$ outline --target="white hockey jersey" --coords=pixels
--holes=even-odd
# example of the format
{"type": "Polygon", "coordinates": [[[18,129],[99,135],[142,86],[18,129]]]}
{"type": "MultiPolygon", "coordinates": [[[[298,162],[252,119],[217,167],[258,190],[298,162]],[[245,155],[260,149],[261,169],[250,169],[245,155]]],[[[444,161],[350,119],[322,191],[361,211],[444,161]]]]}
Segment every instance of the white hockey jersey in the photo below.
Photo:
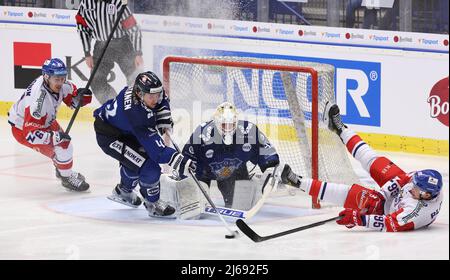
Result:
{"type": "Polygon", "coordinates": [[[49,130],[58,130],[59,126],[55,121],[58,109],[63,101],[70,108],[75,108],[74,98],[77,94],[77,87],[70,82],[66,81],[63,85],[59,93],[52,92],[44,83],[42,75],[30,84],[22,96],[11,108],[8,114],[8,120],[10,124],[23,131],[23,135],[26,136],[28,143],[37,145],[41,144],[46,145],[51,142],[49,130]]]}
{"type": "Polygon", "coordinates": [[[406,231],[421,228],[432,224],[435,220],[441,208],[443,199],[443,192],[433,199],[429,200],[418,200],[413,197],[410,191],[414,188],[414,184],[411,181],[402,186],[400,178],[397,177],[384,184],[380,191],[386,199],[384,207],[384,211],[385,215],[366,215],[366,226],[370,228],[391,232],[406,231]]]}

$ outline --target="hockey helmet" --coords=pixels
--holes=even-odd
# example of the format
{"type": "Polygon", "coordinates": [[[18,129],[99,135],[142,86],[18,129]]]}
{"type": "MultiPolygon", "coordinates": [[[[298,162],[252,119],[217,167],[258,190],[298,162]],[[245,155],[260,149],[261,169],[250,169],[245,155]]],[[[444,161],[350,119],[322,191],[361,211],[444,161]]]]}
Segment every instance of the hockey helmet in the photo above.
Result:
{"type": "Polygon", "coordinates": [[[149,71],[146,72],[140,73],[136,78],[133,90],[135,94],[139,96],[142,99],[145,94],[159,94],[161,99],[163,91],[163,87],[161,82],[159,78],[153,72],[149,71]]]}
{"type": "Polygon", "coordinates": [[[416,186],[422,191],[430,193],[432,198],[436,197],[440,192],[442,188],[443,184],[442,176],[438,171],[429,169],[424,170],[418,171],[413,174],[413,176],[412,180],[415,186],[416,186]]]}
{"type": "Polygon", "coordinates": [[[46,60],[43,65],[42,68],[42,72],[44,75],[53,76],[67,76],[68,72],[66,67],[63,61],[57,58],[51,58],[53,59],[46,60]]]}

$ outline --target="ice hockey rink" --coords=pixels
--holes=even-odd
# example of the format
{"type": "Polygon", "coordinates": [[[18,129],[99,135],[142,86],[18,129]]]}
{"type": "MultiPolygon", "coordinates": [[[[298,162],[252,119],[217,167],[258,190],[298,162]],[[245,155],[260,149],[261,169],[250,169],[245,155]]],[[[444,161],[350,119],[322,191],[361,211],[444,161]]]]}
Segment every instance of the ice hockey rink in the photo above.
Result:
{"type": "MultiPolygon", "coordinates": [[[[66,191],[55,177],[52,162],[39,154],[14,142],[6,118],[2,116],[0,124],[0,178],[1,184],[0,207],[0,259],[150,259],[155,260],[188,259],[213,260],[233,259],[242,260],[265,259],[288,259],[292,260],[317,259],[449,259],[449,206],[448,201],[449,165],[447,157],[427,156],[388,152],[382,152],[404,169],[410,171],[419,169],[434,168],[443,172],[445,199],[438,218],[429,228],[412,232],[394,233],[370,232],[362,228],[349,230],[332,222],[315,228],[256,244],[245,236],[235,239],[225,239],[226,230],[216,217],[210,216],[194,221],[161,220],[148,217],[145,208],[132,209],[105,199],[119,180],[117,163],[103,154],[96,144],[94,133],[90,122],[76,122],[71,133],[75,150],[74,169],[84,174],[91,186],[90,192],[81,194],[66,191]]],[[[340,208],[328,207],[318,210],[309,209],[310,199],[297,195],[280,200],[270,199],[249,223],[259,235],[267,235],[337,216],[340,208]]],[[[366,184],[373,184],[359,166],[355,165],[357,173],[366,184]]],[[[233,228],[237,229],[232,220],[228,220],[233,228]]]]}
{"type": "MultiPolygon", "coordinates": [[[[397,153],[382,152],[406,170],[432,168],[442,171],[444,178],[445,201],[438,218],[429,228],[412,232],[394,233],[370,232],[362,228],[350,230],[333,222],[311,229],[260,243],[255,243],[245,236],[235,239],[225,239],[226,230],[215,216],[207,216],[195,221],[164,220],[149,218],[144,208],[132,209],[105,199],[119,180],[117,163],[106,156],[97,146],[90,122],[77,122],[71,133],[75,150],[74,169],[85,175],[91,186],[90,192],[81,194],[66,191],[55,177],[53,166],[48,159],[33,151],[14,142],[6,118],[2,117],[0,128],[0,178],[1,184],[0,207],[0,259],[192,259],[209,260],[236,259],[241,260],[264,259],[449,259],[448,158],[397,153]]],[[[259,235],[268,235],[336,216],[340,208],[328,207],[318,210],[308,209],[309,200],[305,196],[297,195],[290,197],[270,200],[249,223],[259,235]]],[[[363,182],[372,183],[359,166],[354,165],[363,182]]],[[[235,228],[231,220],[227,221],[235,228]]]]}

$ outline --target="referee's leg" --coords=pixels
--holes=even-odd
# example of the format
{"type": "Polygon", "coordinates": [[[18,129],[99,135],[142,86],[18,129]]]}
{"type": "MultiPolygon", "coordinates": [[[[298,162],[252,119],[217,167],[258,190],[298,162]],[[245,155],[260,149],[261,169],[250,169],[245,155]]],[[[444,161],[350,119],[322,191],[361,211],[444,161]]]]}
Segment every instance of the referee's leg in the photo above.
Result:
{"type": "Polygon", "coordinates": [[[138,74],[136,69],[135,62],[136,55],[130,40],[128,36],[120,39],[121,43],[118,47],[121,50],[117,52],[117,59],[116,61],[127,80],[128,85],[132,85],[135,79],[138,74]]]}
{"type": "MultiPolygon", "coordinates": [[[[114,89],[108,82],[108,76],[112,70],[114,66],[114,62],[112,58],[115,51],[111,43],[106,52],[93,79],[92,84],[92,90],[94,95],[99,102],[103,104],[107,101],[116,97],[117,93],[114,89]]],[[[96,42],[94,48],[94,65],[97,63],[102,51],[104,46],[104,42],[96,42]]]]}

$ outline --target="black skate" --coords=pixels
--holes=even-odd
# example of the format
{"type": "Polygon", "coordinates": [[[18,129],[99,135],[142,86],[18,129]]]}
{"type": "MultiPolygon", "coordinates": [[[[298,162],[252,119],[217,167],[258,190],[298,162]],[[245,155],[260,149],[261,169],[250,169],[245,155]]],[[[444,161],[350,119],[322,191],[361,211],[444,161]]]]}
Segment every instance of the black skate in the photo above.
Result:
{"type": "Polygon", "coordinates": [[[134,191],[128,192],[127,192],[122,189],[121,188],[121,184],[117,184],[117,186],[113,189],[112,194],[113,195],[106,197],[109,199],[115,202],[117,202],[125,205],[130,207],[137,208],[142,204],[142,200],[141,199],[134,191]]]}
{"type": "Polygon", "coordinates": [[[285,165],[281,174],[281,179],[282,183],[288,185],[298,188],[300,188],[301,182],[302,177],[295,174],[287,163],[285,165]]]}
{"type": "Polygon", "coordinates": [[[323,122],[327,124],[329,129],[339,135],[341,134],[343,129],[348,127],[342,122],[342,121],[339,108],[337,105],[332,103],[328,101],[325,106],[325,107],[323,115],[323,122]]]}
{"type": "Polygon", "coordinates": [[[56,172],[56,177],[61,180],[62,186],[66,188],[67,190],[79,192],[87,191],[89,189],[90,185],[85,181],[85,177],[79,173],[73,171],[71,175],[67,177],[63,177],[57,169],[56,172]]]}
{"type": "Polygon", "coordinates": [[[175,213],[176,212],[175,208],[170,205],[166,202],[160,199],[158,201],[154,202],[150,202],[146,200],[144,201],[144,205],[147,210],[150,217],[165,218],[176,218],[175,213]]]}

